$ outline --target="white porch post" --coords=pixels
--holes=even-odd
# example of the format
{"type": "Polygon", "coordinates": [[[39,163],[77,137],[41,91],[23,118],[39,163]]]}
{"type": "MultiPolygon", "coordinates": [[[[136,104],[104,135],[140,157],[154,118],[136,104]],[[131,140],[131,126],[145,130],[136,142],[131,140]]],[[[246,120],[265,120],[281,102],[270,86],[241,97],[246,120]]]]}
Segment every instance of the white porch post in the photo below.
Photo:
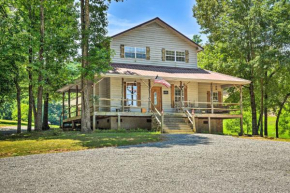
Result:
{"type": "Polygon", "coordinates": [[[78,85],[76,85],[76,116],[80,115],[79,114],[78,110],[79,111],[78,97],[79,99],[78,92],[79,92],[78,89],[78,85]]]}
{"type": "Polygon", "coordinates": [[[213,114],[214,113],[213,106],[213,86],[211,82],[210,93],[211,107],[211,113],[213,114]]]}
{"type": "Polygon", "coordinates": [[[121,124],[120,113],[118,111],[117,117],[118,125],[117,123],[117,128],[118,130],[121,129],[121,124]]]}
{"type": "Polygon", "coordinates": [[[151,112],[151,81],[149,78],[148,83],[148,91],[149,95],[148,100],[148,113],[151,112]]]}
{"type": "Polygon", "coordinates": [[[65,118],[65,92],[63,92],[63,96],[62,105],[62,124],[61,122],[62,129],[64,125],[63,122],[65,118]]]}
{"type": "Polygon", "coordinates": [[[96,113],[95,115],[96,110],[95,97],[95,93],[96,95],[95,91],[96,91],[95,87],[96,85],[94,81],[93,86],[93,132],[96,128],[96,113]]]}
{"type": "Polygon", "coordinates": [[[181,107],[183,107],[183,88],[182,81],[180,81],[180,92],[181,98],[180,96],[181,107]]]}
{"type": "Polygon", "coordinates": [[[69,88],[68,93],[68,114],[69,116],[67,117],[71,118],[71,111],[70,98],[71,94],[70,96],[71,93],[69,88]]]}
{"type": "Polygon", "coordinates": [[[243,135],[244,131],[243,130],[243,112],[242,99],[243,99],[242,94],[242,85],[240,85],[240,112],[241,116],[240,121],[240,126],[241,132],[240,130],[240,135],[243,135]]]}
{"type": "Polygon", "coordinates": [[[211,119],[212,118],[208,117],[208,121],[209,129],[209,133],[211,133],[211,119]]]}
{"type": "Polygon", "coordinates": [[[122,104],[122,112],[124,112],[124,97],[126,90],[124,90],[124,78],[122,78],[121,88],[122,86],[121,90],[122,94],[121,92],[122,96],[122,102],[121,100],[122,104]]]}

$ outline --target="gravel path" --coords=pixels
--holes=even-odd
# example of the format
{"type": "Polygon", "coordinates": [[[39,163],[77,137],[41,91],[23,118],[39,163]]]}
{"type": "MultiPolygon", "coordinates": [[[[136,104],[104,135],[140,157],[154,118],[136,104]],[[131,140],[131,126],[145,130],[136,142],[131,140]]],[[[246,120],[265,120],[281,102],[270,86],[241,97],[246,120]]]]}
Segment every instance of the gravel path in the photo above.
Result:
{"type": "Polygon", "coordinates": [[[183,135],[166,135],[169,139],[163,142],[132,146],[96,149],[75,152],[35,155],[0,159],[0,192],[115,192],[240,192],[290,192],[290,143],[285,142],[263,141],[237,138],[228,136],[211,135],[207,134],[183,135]]]}

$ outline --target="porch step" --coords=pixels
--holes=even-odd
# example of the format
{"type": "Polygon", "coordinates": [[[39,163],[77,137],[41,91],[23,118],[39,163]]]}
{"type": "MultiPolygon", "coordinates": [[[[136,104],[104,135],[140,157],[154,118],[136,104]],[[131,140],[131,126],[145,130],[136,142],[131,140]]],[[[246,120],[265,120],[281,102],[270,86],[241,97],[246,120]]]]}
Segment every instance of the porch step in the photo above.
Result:
{"type": "Polygon", "coordinates": [[[188,123],[187,123],[185,118],[181,116],[178,117],[174,116],[164,116],[163,131],[166,133],[193,133],[192,129],[188,123]]]}
{"type": "Polygon", "coordinates": [[[164,133],[173,134],[193,134],[194,133],[191,129],[190,131],[184,130],[164,130],[164,133]]]}

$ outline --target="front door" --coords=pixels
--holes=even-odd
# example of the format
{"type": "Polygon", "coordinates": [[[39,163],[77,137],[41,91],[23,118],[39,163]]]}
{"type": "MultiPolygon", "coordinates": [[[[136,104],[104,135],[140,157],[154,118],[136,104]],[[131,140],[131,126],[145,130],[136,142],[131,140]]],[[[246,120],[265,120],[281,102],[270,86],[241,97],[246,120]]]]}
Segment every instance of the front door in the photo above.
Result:
{"type": "Polygon", "coordinates": [[[154,105],[156,109],[160,112],[161,112],[162,108],[162,88],[160,87],[155,86],[151,88],[151,97],[152,107],[150,108],[154,109],[153,106],[154,105]]]}

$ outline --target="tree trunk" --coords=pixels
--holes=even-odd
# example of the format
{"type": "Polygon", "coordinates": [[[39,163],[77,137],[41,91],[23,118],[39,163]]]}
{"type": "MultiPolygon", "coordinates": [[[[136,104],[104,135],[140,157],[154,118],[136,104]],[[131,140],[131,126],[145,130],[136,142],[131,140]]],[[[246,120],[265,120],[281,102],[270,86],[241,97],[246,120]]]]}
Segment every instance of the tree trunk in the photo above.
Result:
{"type": "Polygon", "coordinates": [[[261,115],[260,113],[259,118],[257,124],[258,122],[257,127],[258,131],[260,128],[261,119],[261,115]]]}
{"type": "Polygon", "coordinates": [[[266,79],[264,86],[264,134],[267,138],[268,134],[268,96],[267,92],[268,80],[269,82],[267,72],[266,70],[265,75],[265,81],[266,79]]]}
{"type": "Polygon", "coordinates": [[[43,92],[42,79],[43,81],[42,73],[43,65],[44,59],[43,61],[44,43],[44,6],[43,4],[44,0],[41,0],[40,3],[40,44],[39,55],[40,67],[38,79],[38,83],[40,84],[38,87],[37,107],[37,118],[35,130],[40,131],[42,130],[42,102],[43,92]]]}
{"type": "MultiPolygon", "coordinates": [[[[31,69],[28,69],[29,85],[29,102],[28,117],[28,122],[27,131],[30,132],[31,132],[32,121],[32,117],[33,103],[33,92],[32,88],[33,90],[32,85],[32,74],[31,69]]],[[[31,61],[29,58],[29,62],[31,61]]],[[[31,50],[32,52],[32,49],[28,49],[31,50]]],[[[30,56],[29,57],[30,59],[30,56]]]]}
{"type": "Polygon", "coordinates": [[[283,108],[288,98],[289,96],[290,98],[290,93],[288,93],[284,98],[284,99],[280,105],[280,107],[277,115],[276,122],[276,138],[279,138],[279,119],[283,108]]]}
{"type": "Polygon", "coordinates": [[[265,89],[265,93],[264,98],[265,96],[264,100],[265,98],[264,107],[264,134],[267,138],[268,134],[268,111],[267,102],[268,96],[266,92],[266,86],[265,89]]]}
{"type": "Polygon", "coordinates": [[[34,118],[34,125],[36,128],[37,115],[35,101],[33,97],[32,99],[32,107],[34,118]]]}
{"type": "Polygon", "coordinates": [[[21,89],[19,85],[17,77],[16,79],[15,77],[14,82],[16,87],[17,95],[17,133],[21,133],[21,89]]]}
{"type": "Polygon", "coordinates": [[[251,104],[252,116],[252,134],[254,135],[258,135],[257,124],[256,106],[255,98],[254,87],[253,82],[251,82],[250,85],[249,89],[250,89],[251,104]]]}
{"type": "Polygon", "coordinates": [[[263,79],[261,79],[261,107],[260,111],[261,115],[260,114],[261,119],[260,128],[260,136],[263,137],[263,114],[264,110],[263,105],[263,96],[264,98],[263,89],[263,79]]]}
{"type": "MultiPolygon", "coordinates": [[[[82,94],[81,101],[82,99],[81,107],[82,105],[81,118],[81,131],[86,133],[91,132],[90,110],[89,97],[90,97],[89,90],[90,89],[89,82],[86,76],[86,72],[82,74],[82,94]]],[[[89,0],[81,0],[81,17],[82,37],[82,67],[84,68],[88,65],[88,53],[89,47],[88,40],[89,36],[88,32],[89,28],[89,0]]]]}
{"type": "Polygon", "coordinates": [[[46,93],[45,96],[44,103],[43,118],[43,124],[42,129],[45,130],[49,130],[48,119],[48,115],[49,99],[49,93],[46,93]]]}
{"type": "MultiPolygon", "coordinates": [[[[28,92],[29,94],[29,103],[28,116],[28,120],[27,131],[30,132],[31,132],[32,120],[32,116],[33,100],[33,96],[32,79],[32,70],[30,66],[27,68],[28,74],[29,84],[29,88],[28,92]]],[[[29,53],[29,64],[32,65],[33,59],[33,51],[32,46],[31,44],[28,51],[29,53]]],[[[30,44],[32,41],[32,36],[31,32],[32,24],[29,28],[30,39],[29,37],[30,44]]],[[[31,6],[29,9],[29,16],[30,22],[32,19],[31,6]]]]}

